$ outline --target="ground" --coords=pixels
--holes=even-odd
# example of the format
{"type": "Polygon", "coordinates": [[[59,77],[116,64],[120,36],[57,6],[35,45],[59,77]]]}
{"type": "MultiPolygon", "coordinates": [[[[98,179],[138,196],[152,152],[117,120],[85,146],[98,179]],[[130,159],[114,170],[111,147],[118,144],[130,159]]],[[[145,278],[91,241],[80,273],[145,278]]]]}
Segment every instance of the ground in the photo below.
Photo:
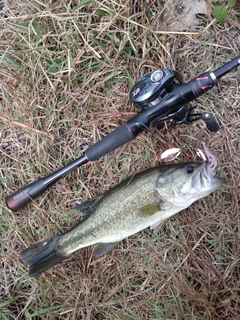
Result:
{"type": "Polygon", "coordinates": [[[21,187],[60,168],[83,154],[84,150],[140,111],[129,101],[129,92],[135,82],[145,73],[162,67],[178,71],[186,82],[203,72],[214,70],[239,55],[240,41],[239,25],[240,9],[239,4],[233,7],[224,21],[215,21],[212,15],[198,15],[198,23],[194,29],[171,33],[165,19],[170,14],[180,19],[183,7],[178,3],[173,6],[165,5],[164,1],[60,1],[20,1],[5,0],[0,3],[0,153],[0,173],[1,199],[0,205],[1,265],[0,319],[166,319],[205,319],[240,319],[239,203],[240,167],[239,145],[240,129],[239,103],[240,93],[240,67],[220,79],[217,88],[198,98],[198,111],[212,112],[222,128],[216,133],[209,132],[203,122],[177,127],[170,131],[153,129],[154,133],[144,132],[133,141],[96,161],[85,165],[64,178],[29,205],[14,213],[6,207],[5,198],[21,187]],[[101,193],[131,174],[157,164],[163,151],[173,147],[183,148],[184,152],[176,161],[191,161],[193,148],[201,148],[201,142],[205,142],[218,161],[218,174],[226,179],[225,186],[165,222],[157,232],[146,230],[125,240],[111,252],[97,259],[91,258],[91,247],[81,250],[59,265],[49,270],[36,279],[28,278],[27,267],[19,261],[19,252],[36,241],[67,230],[79,220],[79,214],[71,209],[77,202],[81,202],[101,193]]]}

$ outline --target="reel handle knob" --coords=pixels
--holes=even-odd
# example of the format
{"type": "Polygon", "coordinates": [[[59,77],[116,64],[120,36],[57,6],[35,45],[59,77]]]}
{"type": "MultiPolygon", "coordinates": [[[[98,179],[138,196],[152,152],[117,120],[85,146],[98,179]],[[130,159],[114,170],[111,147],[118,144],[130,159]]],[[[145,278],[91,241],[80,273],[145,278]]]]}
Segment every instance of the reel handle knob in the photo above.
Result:
{"type": "Polygon", "coordinates": [[[204,120],[209,131],[213,132],[217,132],[220,128],[220,127],[212,114],[207,112],[203,112],[201,115],[201,119],[204,120]]]}

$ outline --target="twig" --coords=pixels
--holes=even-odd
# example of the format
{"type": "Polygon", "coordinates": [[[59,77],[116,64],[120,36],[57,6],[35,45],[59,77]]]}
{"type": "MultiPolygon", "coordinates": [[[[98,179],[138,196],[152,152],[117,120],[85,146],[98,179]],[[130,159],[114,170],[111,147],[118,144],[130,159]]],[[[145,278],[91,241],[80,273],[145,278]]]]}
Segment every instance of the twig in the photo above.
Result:
{"type": "Polygon", "coordinates": [[[32,131],[36,133],[38,133],[47,137],[52,141],[54,141],[55,138],[54,135],[51,134],[47,132],[41,131],[32,127],[31,127],[28,125],[12,120],[9,119],[5,117],[1,116],[0,115],[0,120],[2,120],[2,121],[10,123],[14,125],[19,126],[27,130],[32,131]]]}

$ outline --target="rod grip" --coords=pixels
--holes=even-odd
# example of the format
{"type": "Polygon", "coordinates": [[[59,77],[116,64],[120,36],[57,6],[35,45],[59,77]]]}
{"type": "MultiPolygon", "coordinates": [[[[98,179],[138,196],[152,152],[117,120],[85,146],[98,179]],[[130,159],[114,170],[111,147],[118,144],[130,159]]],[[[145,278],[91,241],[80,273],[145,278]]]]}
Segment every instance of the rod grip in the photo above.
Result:
{"type": "Polygon", "coordinates": [[[130,141],[134,139],[135,137],[128,123],[124,123],[102,139],[100,140],[92,146],[88,148],[85,152],[85,154],[87,157],[89,161],[94,161],[98,159],[102,156],[112,151],[130,141]]]}

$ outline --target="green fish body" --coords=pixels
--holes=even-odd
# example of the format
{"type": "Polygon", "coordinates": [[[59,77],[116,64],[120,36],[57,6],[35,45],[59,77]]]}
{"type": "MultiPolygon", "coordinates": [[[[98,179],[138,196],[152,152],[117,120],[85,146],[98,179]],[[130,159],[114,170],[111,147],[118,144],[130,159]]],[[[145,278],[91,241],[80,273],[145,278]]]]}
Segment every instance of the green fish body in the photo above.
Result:
{"type": "Polygon", "coordinates": [[[154,167],[133,175],[117,185],[103,194],[76,207],[77,209],[87,213],[85,218],[73,228],[69,231],[62,235],[58,235],[42,241],[24,250],[20,254],[20,259],[25,263],[30,265],[29,276],[36,276],[65,259],[74,252],[82,248],[89,246],[94,245],[92,255],[97,257],[102,255],[109,251],[120,241],[148,227],[152,229],[156,227],[164,220],[184,209],[191,205],[195,201],[206,196],[223,184],[223,179],[212,174],[210,170],[210,166],[208,162],[200,163],[173,164],[154,167]]]}

